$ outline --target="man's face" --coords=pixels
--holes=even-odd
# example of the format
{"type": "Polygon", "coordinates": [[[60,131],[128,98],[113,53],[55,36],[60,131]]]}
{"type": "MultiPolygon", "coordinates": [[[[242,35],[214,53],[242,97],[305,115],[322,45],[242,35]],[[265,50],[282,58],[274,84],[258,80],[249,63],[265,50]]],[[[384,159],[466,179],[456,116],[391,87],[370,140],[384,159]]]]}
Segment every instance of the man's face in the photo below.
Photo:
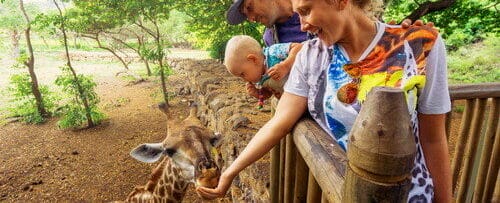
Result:
{"type": "Polygon", "coordinates": [[[254,22],[258,22],[266,26],[266,27],[270,27],[276,23],[276,21],[279,17],[279,10],[276,5],[273,1],[265,0],[245,0],[242,4],[240,8],[242,13],[246,16],[249,21],[254,22]]]}

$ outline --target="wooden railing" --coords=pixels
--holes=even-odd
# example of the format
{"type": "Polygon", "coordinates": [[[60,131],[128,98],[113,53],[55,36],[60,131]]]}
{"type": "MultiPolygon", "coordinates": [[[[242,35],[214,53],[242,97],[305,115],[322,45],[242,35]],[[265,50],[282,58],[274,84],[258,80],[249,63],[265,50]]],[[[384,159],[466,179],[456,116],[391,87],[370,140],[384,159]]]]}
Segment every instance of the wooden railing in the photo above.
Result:
{"type": "MultiPolygon", "coordinates": [[[[452,113],[447,114],[446,125],[446,132],[448,137],[456,138],[455,148],[452,161],[454,196],[455,202],[500,202],[500,179],[498,175],[500,163],[500,126],[499,122],[500,112],[500,83],[490,83],[486,84],[460,85],[449,86],[453,106],[464,105],[458,136],[451,133],[453,120],[452,113]]],[[[271,151],[271,181],[270,186],[271,202],[342,202],[347,160],[346,154],[334,140],[328,135],[310,118],[302,118],[287,137],[271,151]]]]}

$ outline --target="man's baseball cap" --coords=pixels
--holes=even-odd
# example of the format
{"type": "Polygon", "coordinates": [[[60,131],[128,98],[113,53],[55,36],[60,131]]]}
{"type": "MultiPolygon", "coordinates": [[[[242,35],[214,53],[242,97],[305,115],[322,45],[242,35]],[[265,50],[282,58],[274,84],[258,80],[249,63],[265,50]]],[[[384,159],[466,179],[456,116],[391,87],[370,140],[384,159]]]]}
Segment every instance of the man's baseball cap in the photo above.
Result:
{"type": "Polygon", "coordinates": [[[227,10],[226,18],[229,24],[234,25],[239,24],[246,20],[248,18],[242,12],[241,14],[240,8],[241,4],[245,1],[243,0],[234,0],[228,11],[227,10]]]}

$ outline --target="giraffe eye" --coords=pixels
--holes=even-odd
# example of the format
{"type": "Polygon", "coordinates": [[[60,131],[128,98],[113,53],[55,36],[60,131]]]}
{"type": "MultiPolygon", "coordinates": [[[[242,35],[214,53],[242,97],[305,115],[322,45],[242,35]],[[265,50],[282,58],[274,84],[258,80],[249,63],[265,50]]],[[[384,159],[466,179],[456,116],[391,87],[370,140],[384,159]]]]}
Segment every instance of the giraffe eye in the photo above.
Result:
{"type": "Polygon", "coordinates": [[[211,138],[209,141],[212,146],[215,146],[217,144],[218,140],[218,138],[214,137],[216,138],[211,138]]]}
{"type": "Polygon", "coordinates": [[[164,153],[170,157],[171,157],[176,153],[176,149],[170,148],[166,149],[165,149],[164,153]]]}

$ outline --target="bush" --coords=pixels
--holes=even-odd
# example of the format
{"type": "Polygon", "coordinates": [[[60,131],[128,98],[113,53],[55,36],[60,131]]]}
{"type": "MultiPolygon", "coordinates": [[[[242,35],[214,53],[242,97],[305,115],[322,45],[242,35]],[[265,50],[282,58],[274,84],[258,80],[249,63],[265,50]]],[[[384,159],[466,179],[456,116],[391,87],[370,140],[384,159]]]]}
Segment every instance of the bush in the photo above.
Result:
{"type": "Polygon", "coordinates": [[[72,98],[61,108],[61,114],[62,116],[58,122],[58,126],[63,129],[68,128],[82,128],[87,121],[87,110],[89,111],[92,122],[96,125],[100,123],[105,117],[103,113],[99,111],[97,106],[99,102],[99,98],[95,91],[96,84],[90,76],[81,75],[77,75],[77,82],[70,69],[66,66],[61,67],[63,74],[57,77],[55,84],[61,87],[63,92],[68,95],[67,98],[72,98]],[[83,102],[84,98],[88,103],[89,109],[85,109],[83,102]],[[84,92],[80,93],[79,87],[84,92]]]}
{"type": "MultiPolygon", "coordinates": [[[[22,121],[28,123],[38,124],[44,122],[45,120],[38,110],[36,103],[36,101],[31,88],[31,79],[28,73],[18,74],[11,76],[10,81],[11,86],[7,88],[7,90],[12,98],[10,101],[11,105],[7,109],[13,116],[17,116],[22,117],[22,121]]],[[[58,99],[51,91],[50,93],[48,86],[40,85],[39,87],[43,100],[43,104],[47,112],[50,114],[53,112],[56,107],[56,102],[58,99]]]]}

